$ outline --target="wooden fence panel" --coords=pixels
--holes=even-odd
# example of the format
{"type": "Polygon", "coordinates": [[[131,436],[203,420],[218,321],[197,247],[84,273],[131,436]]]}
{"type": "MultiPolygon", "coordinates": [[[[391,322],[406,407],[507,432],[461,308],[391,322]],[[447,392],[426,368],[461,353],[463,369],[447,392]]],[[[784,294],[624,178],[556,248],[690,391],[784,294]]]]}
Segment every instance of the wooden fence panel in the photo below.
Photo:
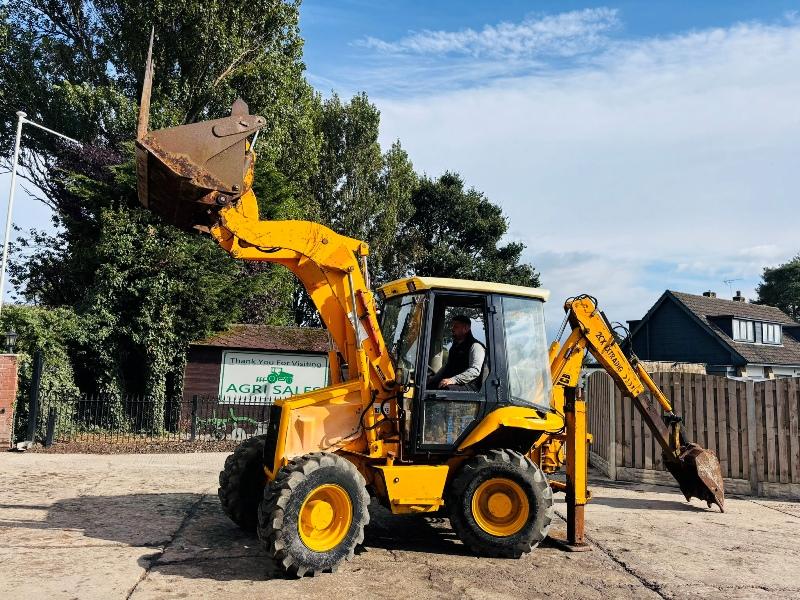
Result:
{"type": "Polygon", "coordinates": [[[624,418],[623,428],[624,432],[624,449],[623,466],[628,467],[633,467],[633,443],[632,439],[633,427],[633,408],[631,400],[623,395],[621,396],[623,408],[624,418]]]}
{"type": "Polygon", "coordinates": [[[740,467],[740,454],[741,440],[739,426],[739,409],[738,398],[736,394],[736,382],[732,380],[727,380],[726,391],[727,401],[726,406],[728,418],[728,438],[727,443],[729,464],[729,476],[733,478],[745,478],[740,467]]]}
{"type": "Polygon", "coordinates": [[[633,409],[632,413],[633,421],[633,429],[632,442],[634,462],[634,466],[640,469],[644,468],[643,453],[644,444],[643,442],[642,429],[643,423],[641,414],[639,410],[635,408],[634,404],[629,398],[629,402],[633,409]]]}
{"type": "Polygon", "coordinates": [[[747,405],[747,398],[748,394],[746,382],[738,382],[737,380],[736,385],[740,419],[741,425],[741,442],[742,452],[741,454],[743,479],[750,479],[751,475],[750,471],[752,462],[751,458],[755,455],[756,450],[750,444],[751,440],[756,438],[755,431],[751,436],[750,432],[751,426],[750,417],[747,405]]]}
{"type": "Polygon", "coordinates": [[[727,477],[731,477],[729,455],[727,442],[728,434],[728,409],[727,404],[725,379],[719,377],[715,377],[713,382],[715,390],[715,397],[717,432],[717,442],[718,456],[720,460],[723,476],[727,477]]]}
{"type": "Polygon", "coordinates": [[[766,381],[764,387],[764,404],[765,418],[763,430],[766,446],[767,477],[766,481],[773,482],[777,481],[777,450],[776,445],[777,430],[775,420],[775,405],[774,396],[775,388],[774,381],[766,381]]]}
{"type": "Polygon", "coordinates": [[[690,436],[694,436],[694,422],[692,398],[692,393],[691,376],[686,373],[680,373],[682,404],[682,412],[680,415],[684,420],[685,431],[690,436]]]}
{"type": "Polygon", "coordinates": [[[589,430],[593,437],[592,443],[589,449],[593,463],[604,471],[608,477],[615,477],[616,457],[612,433],[614,429],[612,425],[613,413],[612,405],[614,401],[612,381],[602,373],[593,373],[586,380],[585,398],[587,403],[587,417],[589,430]]]}
{"type": "MultiPolygon", "coordinates": [[[[684,420],[684,429],[689,439],[717,453],[724,477],[732,482],[733,489],[755,493],[798,495],[800,480],[800,381],[796,378],[752,382],[698,374],[660,372],[652,375],[654,381],[664,392],[672,404],[674,412],[684,420]]],[[[660,447],[630,398],[624,397],[605,373],[595,373],[587,382],[587,397],[590,413],[589,424],[594,436],[593,453],[608,465],[608,473],[616,472],[617,466],[626,469],[620,476],[653,478],[644,474],[664,469],[660,447]]]]}
{"type": "Polygon", "coordinates": [[[714,381],[712,377],[704,377],[704,391],[706,426],[706,434],[705,436],[706,442],[705,448],[717,453],[716,422],[714,392],[714,381]]]}
{"type": "Polygon", "coordinates": [[[778,481],[781,483],[789,483],[789,452],[788,447],[789,443],[788,436],[788,387],[787,382],[779,380],[775,382],[776,393],[775,397],[776,405],[776,433],[778,452],[778,481]]]}
{"type": "Polygon", "coordinates": [[[788,400],[789,422],[790,446],[790,470],[792,483],[800,483],[800,440],[799,421],[798,416],[800,412],[800,395],[798,395],[798,387],[796,378],[791,378],[788,384],[788,400]]]}
{"type": "Polygon", "coordinates": [[[705,377],[701,375],[692,374],[694,396],[693,401],[695,412],[695,426],[693,440],[703,447],[707,446],[706,436],[704,390],[704,381],[705,377]]]}

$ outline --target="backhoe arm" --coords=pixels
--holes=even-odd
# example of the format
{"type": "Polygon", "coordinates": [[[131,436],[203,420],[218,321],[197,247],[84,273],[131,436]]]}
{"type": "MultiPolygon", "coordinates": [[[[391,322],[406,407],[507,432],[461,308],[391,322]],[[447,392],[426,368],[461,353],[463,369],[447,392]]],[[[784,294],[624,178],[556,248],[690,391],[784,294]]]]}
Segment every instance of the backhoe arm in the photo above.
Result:
{"type": "Polygon", "coordinates": [[[577,386],[584,354],[587,349],[612,378],[625,395],[631,398],[661,447],[666,467],[678,481],[687,500],[693,496],[717,505],[723,511],[724,493],[722,476],[718,458],[712,453],[688,441],[681,427],[681,419],[673,412],[670,402],[653,381],[633,354],[628,357],[622,349],[605,315],[600,311],[594,298],[585,295],[567,300],[565,307],[571,332],[562,347],[554,346],[552,350],[551,371],[554,383],[568,388],[577,386]]]}

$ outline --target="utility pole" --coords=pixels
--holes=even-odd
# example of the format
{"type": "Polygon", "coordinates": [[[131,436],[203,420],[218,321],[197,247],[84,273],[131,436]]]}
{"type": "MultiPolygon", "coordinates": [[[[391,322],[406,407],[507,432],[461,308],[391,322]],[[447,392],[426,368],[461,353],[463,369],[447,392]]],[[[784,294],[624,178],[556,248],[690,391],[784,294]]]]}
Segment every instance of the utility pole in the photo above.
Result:
{"type": "Polygon", "coordinates": [[[2,260],[0,264],[0,311],[1,313],[4,301],[6,266],[7,268],[8,249],[11,235],[13,206],[16,188],[16,180],[23,124],[27,123],[78,145],[82,147],[82,144],[76,140],[58,132],[26,119],[26,113],[22,111],[17,112],[18,119],[12,164],[10,189],[7,210],[5,233],[2,255],[2,260]]]}

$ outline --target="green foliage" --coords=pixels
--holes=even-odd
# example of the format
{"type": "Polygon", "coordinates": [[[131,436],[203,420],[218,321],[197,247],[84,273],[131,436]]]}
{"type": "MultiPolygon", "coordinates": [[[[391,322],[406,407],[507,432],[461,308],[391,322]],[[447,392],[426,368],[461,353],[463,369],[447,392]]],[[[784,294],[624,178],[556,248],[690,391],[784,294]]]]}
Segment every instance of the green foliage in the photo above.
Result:
{"type": "Polygon", "coordinates": [[[363,92],[344,102],[336,94],[324,102],[305,80],[296,0],[255,0],[246,3],[198,2],[190,0],[81,0],[29,0],[0,6],[0,135],[11,136],[16,110],[86,143],[79,151],[34,128],[26,128],[23,146],[37,151],[22,153],[27,173],[44,193],[43,200],[54,209],[56,232],[31,231],[17,250],[10,273],[24,299],[64,310],[65,339],[58,360],[73,364],[65,388],[105,394],[112,401],[112,420],[126,421],[120,397],[137,393],[155,398],[148,422],[163,423],[165,398],[181,391],[187,344],[238,321],[276,324],[316,322],[308,297],[288,270],[268,264],[235,262],[207,238],[177,231],[138,206],[132,144],[150,29],[155,31],[155,72],[150,127],[154,129],[223,116],[238,95],[268,122],[258,139],[254,189],[263,219],[312,219],[370,244],[373,280],[378,284],[410,273],[488,279],[537,286],[539,278],[529,265],[519,264],[522,244],[499,244],[508,227],[500,209],[476,190],[465,190],[460,177],[449,173],[436,180],[419,178],[399,140],[383,153],[378,141],[380,113],[363,92]]]}
{"type": "Polygon", "coordinates": [[[36,351],[42,352],[46,367],[41,378],[41,388],[44,393],[59,391],[67,395],[74,395],[78,391],[70,357],[70,350],[78,337],[79,321],[71,309],[63,307],[49,309],[33,306],[5,305],[0,316],[0,333],[3,334],[13,328],[18,335],[15,351],[20,355],[19,384],[18,398],[27,398],[30,390],[31,368],[31,358],[36,351]]]}
{"type": "Polygon", "coordinates": [[[539,277],[530,265],[519,263],[524,246],[518,242],[499,245],[509,226],[500,207],[492,203],[481,193],[473,189],[465,190],[463,180],[455,173],[446,173],[435,180],[424,177],[412,195],[413,214],[402,225],[398,245],[407,265],[408,272],[422,275],[492,281],[529,286],[539,286],[539,277]]]}
{"type": "Polygon", "coordinates": [[[769,305],[778,307],[796,321],[800,321],[800,254],[791,260],[774,268],[765,268],[762,277],[762,283],[758,285],[756,289],[758,296],[757,303],[769,305]]]}
{"type": "Polygon", "coordinates": [[[33,369],[33,357],[36,352],[42,352],[44,367],[40,381],[40,391],[42,396],[51,395],[67,398],[77,396],[79,392],[76,383],[70,354],[78,334],[78,319],[72,310],[63,307],[50,309],[32,306],[5,305],[0,316],[0,335],[12,329],[18,334],[15,352],[18,354],[18,388],[15,421],[15,432],[17,439],[24,435],[27,426],[28,404],[31,389],[33,369]]]}
{"type": "Polygon", "coordinates": [[[380,203],[377,191],[382,163],[381,151],[378,139],[380,116],[379,112],[363,93],[344,104],[336,94],[324,102],[317,116],[317,126],[322,138],[318,170],[311,180],[321,217],[327,225],[335,230],[357,239],[369,240],[380,203]]]}

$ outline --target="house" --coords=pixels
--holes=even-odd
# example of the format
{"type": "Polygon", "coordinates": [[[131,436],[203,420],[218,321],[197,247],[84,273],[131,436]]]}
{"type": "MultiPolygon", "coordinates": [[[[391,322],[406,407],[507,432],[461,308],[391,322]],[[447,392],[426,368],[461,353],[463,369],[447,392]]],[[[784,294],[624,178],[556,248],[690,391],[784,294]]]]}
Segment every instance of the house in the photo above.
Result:
{"type": "Polygon", "coordinates": [[[748,303],[738,290],[732,300],[718,298],[713,291],[698,295],[667,290],[641,320],[629,321],[634,352],[641,360],[705,363],[707,373],[737,377],[766,378],[800,376],[800,325],[776,307],[748,303]]]}

